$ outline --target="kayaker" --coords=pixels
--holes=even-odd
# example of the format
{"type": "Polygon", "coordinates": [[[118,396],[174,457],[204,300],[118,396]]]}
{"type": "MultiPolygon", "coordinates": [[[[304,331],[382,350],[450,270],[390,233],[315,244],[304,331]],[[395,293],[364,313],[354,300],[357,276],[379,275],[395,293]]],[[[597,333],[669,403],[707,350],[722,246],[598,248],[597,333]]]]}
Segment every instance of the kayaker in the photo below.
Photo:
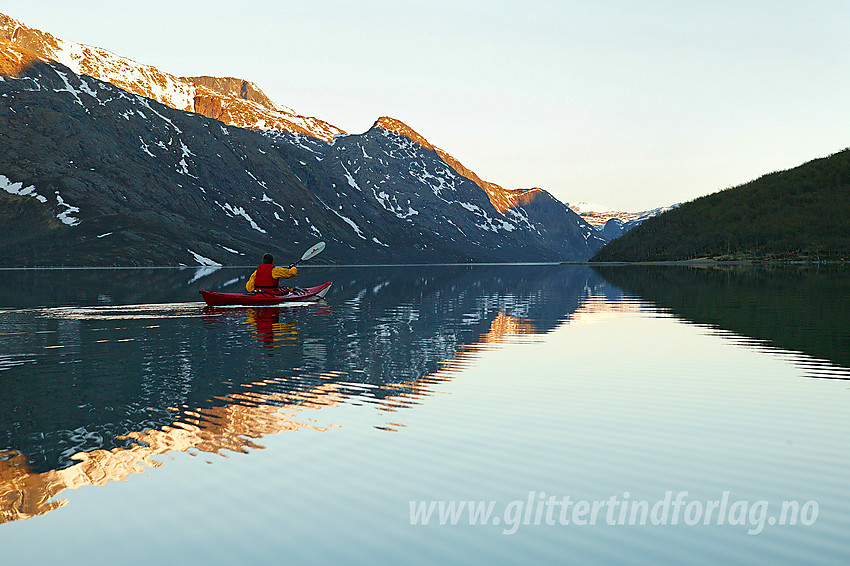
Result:
{"type": "Polygon", "coordinates": [[[279,288],[279,280],[291,278],[297,275],[297,267],[285,268],[274,266],[274,259],[272,254],[266,253],[263,257],[263,263],[258,266],[251,276],[246,284],[246,290],[250,292],[257,291],[262,291],[276,293],[279,288]]]}

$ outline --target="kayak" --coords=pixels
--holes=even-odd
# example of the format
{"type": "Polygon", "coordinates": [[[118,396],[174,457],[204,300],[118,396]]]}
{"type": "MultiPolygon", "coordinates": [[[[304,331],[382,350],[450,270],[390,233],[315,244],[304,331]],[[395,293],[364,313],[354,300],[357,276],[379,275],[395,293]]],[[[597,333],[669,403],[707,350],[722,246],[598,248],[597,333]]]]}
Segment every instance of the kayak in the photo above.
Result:
{"type": "Polygon", "coordinates": [[[332,284],[330,281],[318,286],[309,288],[283,288],[279,294],[265,291],[248,293],[223,293],[200,290],[200,294],[209,306],[271,306],[289,302],[302,301],[314,301],[324,297],[332,284]]]}

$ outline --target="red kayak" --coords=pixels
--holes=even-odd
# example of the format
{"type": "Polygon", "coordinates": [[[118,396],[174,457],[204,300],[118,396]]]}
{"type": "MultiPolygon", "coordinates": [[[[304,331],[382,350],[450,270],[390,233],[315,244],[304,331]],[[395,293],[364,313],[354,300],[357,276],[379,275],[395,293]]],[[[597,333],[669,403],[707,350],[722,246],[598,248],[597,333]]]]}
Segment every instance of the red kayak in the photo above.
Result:
{"type": "Polygon", "coordinates": [[[304,289],[300,288],[282,288],[280,293],[265,292],[267,291],[248,293],[223,293],[200,290],[203,299],[210,306],[271,306],[289,302],[304,301],[313,301],[324,297],[332,283],[330,281],[318,286],[304,289]]]}

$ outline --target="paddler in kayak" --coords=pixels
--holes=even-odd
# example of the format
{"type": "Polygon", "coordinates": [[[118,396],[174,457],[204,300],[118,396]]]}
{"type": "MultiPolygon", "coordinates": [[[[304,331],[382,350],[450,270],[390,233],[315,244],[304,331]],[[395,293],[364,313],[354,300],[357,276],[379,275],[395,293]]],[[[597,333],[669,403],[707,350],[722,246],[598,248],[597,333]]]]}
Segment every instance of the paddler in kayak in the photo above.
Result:
{"type": "Polygon", "coordinates": [[[265,292],[275,294],[280,293],[279,280],[291,278],[297,276],[297,267],[285,268],[274,266],[274,259],[272,254],[266,253],[263,257],[263,261],[252,274],[246,284],[246,290],[250,292],[265,292]]]}

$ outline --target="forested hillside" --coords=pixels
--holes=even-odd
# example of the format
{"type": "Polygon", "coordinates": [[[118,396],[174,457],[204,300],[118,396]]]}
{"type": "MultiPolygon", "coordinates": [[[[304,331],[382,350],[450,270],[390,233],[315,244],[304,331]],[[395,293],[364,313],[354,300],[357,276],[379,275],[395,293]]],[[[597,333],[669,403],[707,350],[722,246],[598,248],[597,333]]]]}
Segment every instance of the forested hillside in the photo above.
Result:
{"type": "Polygon", "coordinates": [[[827,157],[814,160],[789,170],[771,173],[745,184],[702,197],[648,220],[620,238],[612,241],[596,254],[592,261],[666,261],[702,258],[725,259],[833,259],[850,257],[850,148],[827,157]]]}

